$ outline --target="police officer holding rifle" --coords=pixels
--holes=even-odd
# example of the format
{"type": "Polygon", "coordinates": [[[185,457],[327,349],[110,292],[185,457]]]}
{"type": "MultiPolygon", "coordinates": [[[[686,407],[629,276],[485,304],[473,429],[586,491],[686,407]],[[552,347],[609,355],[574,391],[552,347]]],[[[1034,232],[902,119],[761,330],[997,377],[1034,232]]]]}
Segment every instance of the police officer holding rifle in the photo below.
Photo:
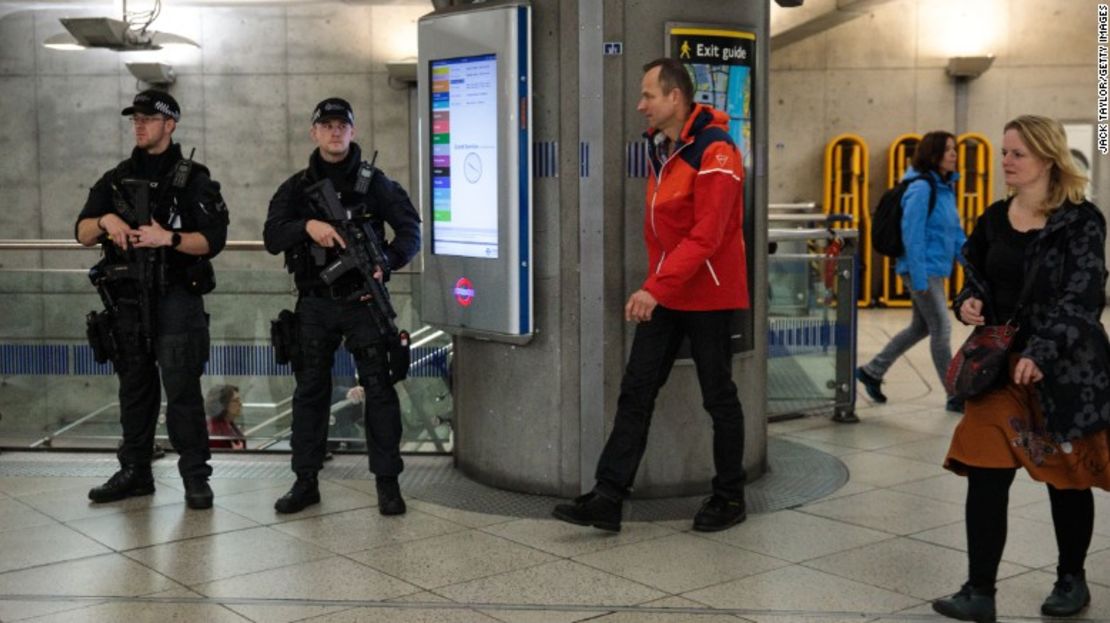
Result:
{"type": "Polygon", "coordinates": [[[265,248],[272,254],[284,253],[286,267],[293,275],[299,295],[295,313],[283,311],[272,327],[275,351],[279,363],[291,362],[296,380],[292,418],[292,468],[297,478],[291,489],[274,504],[278,513],[295,513],[320,501],[317,476],[326,455],[333,357],[342,340],[355,359],[360,383],[365,391],[364,412],[370,471],[375,474],[380,514],[401,515],[407,510],[397,480],[404,466],[399,452],[402,430],[399,400],[393,384],[406,376],[409,362],[407,334],[396,327],[386,284],[390,272],[406,265],[420,250],[420,219],[403,188],[363,159],[359,145],[352,142],[355,135],[354,113],[347,100],[329,97],[318,104],[313,113],[310,135],[317,147],[310,156],[308,167],[286,180],[272,197],[264,231],[265,248]],[[384,222],[395,232],[392,241],[385,242],[384,222]]]}
{"type": "Polygon", "coordinates": [[[166,420],[170,441],[180,455],[178,467],[184,483],[186,504],[193,509],[210,508],[214,497],[207,481],[210,475],[208,439],[200,380],[209,351],[208,317],[201,297],[216,286],[210,259],[223,250],[229,220],[218,182],[212,180],[206,167],[183,156],[180,146],[171,140],[182,112],[174,98],[165,92],[150,90],[139,93],[122,114],[131,118],[136,144],[131,156],[103,175],[92,188],[74,229],[77,240],[86,247],[101,243],[104,258],[89,271],[105,309],[88,314],[88,336],[97,362],[111,361],[120,380],[119,396],[123,441],[118,452],[120,468],[106,483],[89,491],[89,498],[96,504],[155,493],[151,462],[161,398],[159,378],[167,396],[166,420]]]}

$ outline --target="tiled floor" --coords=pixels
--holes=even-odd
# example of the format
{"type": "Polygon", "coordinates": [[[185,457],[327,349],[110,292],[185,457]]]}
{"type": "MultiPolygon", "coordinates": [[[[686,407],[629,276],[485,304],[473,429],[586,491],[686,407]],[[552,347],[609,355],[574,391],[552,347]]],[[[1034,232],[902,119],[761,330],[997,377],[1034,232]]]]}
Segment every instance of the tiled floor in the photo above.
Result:
{"type": "MultiPolygon", "coordinates": [[[[851,481],[832,495],[798,508],[750,517],[745,524],[715,535],[690,532],[687,522],[629,523],[618,536],[547,521],[459,511],[414,499],[405,518],[381,518],[370,481],[331,481],[324,484],[324,504],[291,518],[275,516],[271,504],[289,485],[284,480],[214,480],[216,508],[202,513],[183,509],[179,480],[160,481],[156,496],[109,505],[89,506],[84,491],[98,480],[83,478],[0,478],[0,621],[94,621],[427,622],[558,623],[578,621],[668,623],[748,620],[759,623],[936,620],[927,602],[957,589],[965,574],[963,518],[964,481],[938,467],[957,417],[943,411],[943,396],[923,342],[891,370],[886,388],[892,402],[878,408],[861,398],[858,425],[837,425],[822,417],[771,424],[769,433],[837,455],[850,468],[851,481]]],[[[1012,490],[1009,541],[1000,573],[999,612],[1004,620],[1039,619],[1038,606],[1054,580],[1055,547],[1044,488],[1021,475],[1012,490]]],[[[1094,600],[1083,619],[1110,619],[1110,496],[1098,491],[1096,533],[1087,567],[1094,600]]],[[[909,318],[906,311],[862,311],[859,358],[868,358],[909,318]]],[[[965,334],[956,326],[954,344],[965,334]]]]}

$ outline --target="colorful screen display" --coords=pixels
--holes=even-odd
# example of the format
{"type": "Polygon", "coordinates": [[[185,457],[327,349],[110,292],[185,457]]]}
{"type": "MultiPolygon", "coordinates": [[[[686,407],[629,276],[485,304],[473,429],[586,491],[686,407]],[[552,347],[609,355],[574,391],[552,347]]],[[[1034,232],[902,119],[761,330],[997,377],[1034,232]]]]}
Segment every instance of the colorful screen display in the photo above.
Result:
{"type": "Polygon", "coordinates": [[[497,62],[495,54],[436,60],[430,61],[431,161],[432,254],[485,258],[498,258],[498,137],[497,62]]]}

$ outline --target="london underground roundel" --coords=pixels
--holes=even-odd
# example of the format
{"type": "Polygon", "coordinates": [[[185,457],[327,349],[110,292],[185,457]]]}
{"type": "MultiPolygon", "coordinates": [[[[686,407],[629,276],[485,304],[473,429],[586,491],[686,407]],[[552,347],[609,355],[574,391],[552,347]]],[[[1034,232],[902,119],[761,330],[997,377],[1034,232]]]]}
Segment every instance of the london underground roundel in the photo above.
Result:
{"type": "Polygon", "coordinates": [[[458,304],[463,307],[468,307],[474,299],[475,293],[472,282],[467,277],[461,277],[456,282],[453,293],[458,304]]]}

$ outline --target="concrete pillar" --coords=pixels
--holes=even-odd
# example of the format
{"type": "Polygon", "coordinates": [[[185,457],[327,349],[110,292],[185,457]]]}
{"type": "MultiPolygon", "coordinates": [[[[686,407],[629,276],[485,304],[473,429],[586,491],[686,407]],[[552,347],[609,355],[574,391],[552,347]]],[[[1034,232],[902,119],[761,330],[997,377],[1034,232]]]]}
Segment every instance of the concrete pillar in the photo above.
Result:
{"type": "MultiPolygon", "coordinates": [[[[534,142],[558,142],[558,175],[535,179],[535,299],[537,337],[524,347],[457,337],[455,379],[456,462],[464,473],[493,486],[530,493],[573,496],[593,486],[593,469],[612,420],[633,329],[622,320],[623,302],[643,282],[647,267],[642,235],[645,179],[628,177],[625,146],[639,139],[646,126],[636,109],[643,63],[664,54],[664,25],[669,21],[748,27],[758,33],[753,174],[747,183],[755,185],[755,218],[748,241],[753,302],[754,349],[735,356],[734,373],[746,414],[745,464],[752,479],[762,474],[766,457],[766,275],[767,3],[722,3],[716,0],[563,0],[533,3],[534,142]],[[623,41],[622,56],[601,56],[602,41],[623,41]],[[588,177],[580,177],[580,143],[589,143],[588,177]]],[[[679,362],[658,399],[649,444],[636,484],[636,496],[692,495],[708,491],[712,473],[710,417],[703,411],[693,366],[679,362]]]]}

